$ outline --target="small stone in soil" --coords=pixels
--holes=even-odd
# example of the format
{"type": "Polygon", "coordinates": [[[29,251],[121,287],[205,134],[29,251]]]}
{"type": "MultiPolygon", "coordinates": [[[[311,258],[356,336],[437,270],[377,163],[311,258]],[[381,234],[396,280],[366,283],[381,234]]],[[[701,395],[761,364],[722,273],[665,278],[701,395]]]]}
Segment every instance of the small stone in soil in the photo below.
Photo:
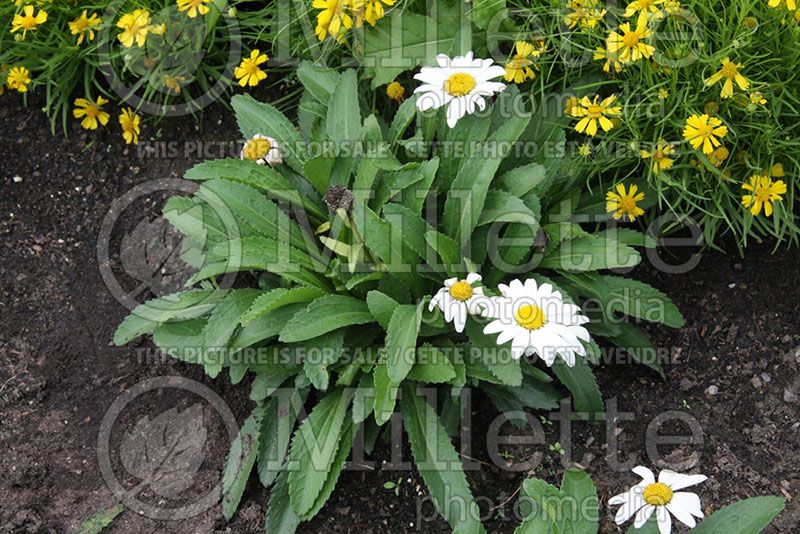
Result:
{"type": "Polygon", "coordinates": [[[719,390],[718,386],[714,385],[710,385],[705,391],[706,394],[710,396],[714,396],[718,394],[719,390]]]}

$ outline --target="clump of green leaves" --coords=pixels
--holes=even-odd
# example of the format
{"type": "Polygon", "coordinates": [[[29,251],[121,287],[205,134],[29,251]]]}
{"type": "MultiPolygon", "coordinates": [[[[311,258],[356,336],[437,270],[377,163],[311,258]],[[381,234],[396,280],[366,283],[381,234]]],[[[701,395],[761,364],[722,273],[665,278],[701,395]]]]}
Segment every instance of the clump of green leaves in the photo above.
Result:
{"type": "Polygon", "coordinates": [[[252,471],[272,490],[266,522],[268,531],[290,531],[319,512],[333,490],[358,433],[368,453],[396,410],[400,412],[417,467],[439,511],[454,527],[482,532],[479,515],[452,439],[458,430],[460,392],[467,387],[483,388],[499,410],[554,409],[562,397],[554,378],[570,391],[576,410],[598,413],[604,405],[591,368],[602,360],[597,342],[586,343],[588,357],[570,368],[560,361],[548,369],[530,359],[498,358],[496,340],[483,334],[480,321],[471,319],[461,335],[426,305],[447,278],[480,271],[487,289],[510,278],[529,276],[552,283],[577,304],[593,298],[600,304],[584,311],[593,320],[586,328],[660,372],[660,363],[644,356],[652,348],[643,330],[622,317],[650,320],[678,328],[684,321],[679,311],[659,290],[611,272],[636,265],[642,259],[636,247],[652,246],[650,238],[633,230],[575,223],[572,217],[586,207],[586,199],[561,170],[565,125],[544,110],[534,113],[518,91],[508,89],[487,114],[469,116],[448,130],[443,116],[418,114],[414,97],[401,105],[390,122],[370,113],[360,98],[356,71],[341,73],[304,62],[297,71],[304,88],[296,126],[275,108],[245,95],[231,101],[244,139],[263,133],[280,141],[284,164],[273,168],[245,160],[212,160],[193,167],[184,176],[200,184],[194,196],[169,198],[163,214],[183,235],[182,259],[197,270],[185,291],[141,304],[118,328],[114,340],[119,345],[149,333],[157,346],[175,358],[200,365],[214,378],[225,369],[234,384],[252,375],[251,398],[256,404],[232,448],[224,476],[223,511],[228,518],[234,513],[252,471]],[[520,145],[555,148],[524,155],[501,148],[520,145]],[[468,503],[469,514],[450,506],[447,494],[468,503]],[[430,404],[420,388],[438,390],[440,402],[430,404]],[[469,145],[480,149],[466,156],[450,149],[469,145]],[[232,288],[221,283],[234,273],[238,278],[232,288]]]}

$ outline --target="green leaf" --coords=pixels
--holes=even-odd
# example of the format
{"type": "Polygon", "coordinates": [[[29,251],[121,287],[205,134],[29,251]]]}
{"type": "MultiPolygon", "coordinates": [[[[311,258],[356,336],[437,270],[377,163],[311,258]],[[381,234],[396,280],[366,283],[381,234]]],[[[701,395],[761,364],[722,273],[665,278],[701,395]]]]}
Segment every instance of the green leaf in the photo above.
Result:
{"type": "Polygon", "coordinates": [[[389,377],[385,354],[379,360],[375,366],[374,371],[374,381],[375,391],[374,408],[375,418],[378,425],[382,425],[388,421],[394,412],[399,388],[393,383],[389,377]]]}
{"type": "Polygon", "coordinates": [[[288,478],[290,474],[286,471],[282,471],[277,478],[275,485],[270,492],[266,521],[266,531],[270,534],[294,534],[301,521],[294,512],[290,503],[288,478]]]}
{"type": "Polygon", "coordinates": [[[259,317],[273,310],[289,304],[307,302],[315,299],[325,294],[317,288],[297,287],[295,288],[278,288],[264,292],[258,296],[249,309],[240,317],[240,323],[245,326],[251,323],[259,317]]]}
{"type": "Polygon", "coordinates": [[[498,180],[498,185],[511,194],[521,198],[532,191],[537,191],[537,188],[546,182],[548,178],[547,169],[542,165],[538,163],[531,163],[513,169],[502,175],[498,180]]]}
{"type": "Polygon", "coordinates": [[[561,486],[561,492],[577,505],[575,508],[568,508],[568,517],[562,522],[560,532],[575,534],[597,534],[600,516],[599,511],[599,502],[595,486],[587,472],[577,469],[566,469],[563,475],[561,486]]]}
{"type": "Polygon", "coordinates": [[[234,240],[220,245],[212,251],[215,255],[225,257],[226,259],[208,263],[190,279],[189,283],[194,283],[223,274],[251,270],[271,272],[302,285],[317,288],[326,293],[333,290],[331,283],[328,279],[314,271],[316,264],[303,252],[295,248],[282,245],[272,239],[261,237],[249,237],[239,240],[234,240]]]}
{"type": "Polygon", "coordinates": [[[203,341],[203,357],[201,362],[204,366],[206,372],[214,379],[221,371],[228,348],[228,344],[235,332],[242,314],[247,310],[260,292],[254,289],[238,289],[230,291],[213,311],[202,333],[203,341]]]}
{"type": "Polygon", "coordinates": [[[380,291],[374,290],[367,293],[366,300],[368,308],[375,319],[381,326],[384,330],[388,329],[389,322],[393,313],[398,306],[398,302],[380,291]]]}
{"type": "Polygon", "coordinates": [[[682,328],[685,324],[685,320],[677,306],[661,291],[643,282],[623,277],[605,275],[598,278],[604,286],[606,297],[611,305],[612,310],[621,312],[627,315],[650,321],[662,323],[673,328],[682,328]]]}
{"type": "Polygon", "coordinates": [[[329,138],[341,149],[348,149],[361,139],[362,123],[359,106],[356,70],[346,70],[342,75],[331,98],[327,116],[326,127],[329,138]]]}
{"type": "Polygon", "coordinates": [[[338,330],[323,335],[314,339],[312,345],[307,347],[305,352],[306,356],[303,362],[305,374],[317,390],[326,391],[329,384],[329,367],[339,360],[343,352],[344,346],[344,330],[338,330]]]}
{"type": "Polygon", "coordinates": [[[435,347],[428,344],[423,344],[417,351],[416,362],[406,378],[425,383],[446,383],[452,381],[457,376],[454,368],[444,352],[435,347]]]}
{"type": "Polygon", "coordinates": [[[334,69],[318,65],[308,61],[301,61],[296,73],[304,87],[317,101],[327,107],[330,101],[331,97],[335,92],[341,76],[334,69]]]}
{"type": "Polygon", "coordinates": [[[354,220],[362,231],[362,235],[367,246],[380,260],[384,262],[389,270],[395,272],[410,272],[412,263],[419,262],[419,257],[404,242],[401,232],[393,228],[391,224],[381,218],[373,211],[369,207],[356,205],[353,211],[354,220]]]}
{"type": "Polygon", "coordinates": [[[297,313],[281,331],[279,338],[281,342],[297,342],[312,339],[342,327],[373,322],[375,320],[369,310],[366,303],[355,298],[341,295],[326,295],[311,302],[305,310],[297,313]]]}
{"type": "Polygon", "coordinates": [[[301,517],[302,520],[309,520],[316,516],[326,503],[333,491],[352,448],[353,444],[354,424],[352,420],[346,419],[344,423],[344,428],[330,470],[320,493],[315,501],[314,505],[308,513],[301,517]]]}
{"type": "Polygon", "coordinates": [[[243,135],[248,139],[259,133],[280,140],[283,158],[289,166],[302,175],[304,163],[307,159],[306,148],[304,141],[294,126],[282,113],[272,106],[266,103],[259,102],[248,94],[242,94],[231,97],[231,104],[236,115],[238,125],[243,135]]]}
{"type": "Polygon", "coordinates": [[[506,0],[474,0],[471,15],[471,19],[479,28],[486,29],[492,20],[497,20],[497,15],[506,10],[506,0]]]}
{"type": "Polygon", "coordinates": [[[416,344],[421,321],[424,301],[418,305],[400,305],[395,308],[388,325],[386,339],[386,353],[389,377],[394,384],[401,384],[413,366],[416,353],[416,344]]]}
{"type": "Polygon", "coordinates": [[[473,320],[469,320],[466,329],[470,342],[468,358],[472,360],[477,359],[496,377],[504,384],[510,386],[520,386],[523,379],[520,360],[513,357],[509,346],[500,347],[496,344],[494,336],[488,336],[483,333],[483,325],[473,320]]]}
{"type": "MultiPolygon", "coordinates": [[[[444,224],[447,234],[457,240],[459,236],[471,236],[478,222],[491,183],[504,155],[496,153],[488,157],[483,150],[478,150],[476,154],[465,162],[452,184],[445,204],[444,217],[444,224]]],[[[514,115],[490,135],[485,144],[486,147],[494,147],[497,153],[497,146],[511,146],[523,131],[530,117],[514,115]]]]}
{"type": "Polygon", "coordinates": [[[440,4],[434,11],[435,19],[414,13],[409,10],[394,10],[391,15],[380,20],[375,27],[365,34],[365,59],[372,65],[375,73],[372,82],[373,89],[390,82],[399,74],[416,66],[433,57],[438,53],[450,49],[457,31],[459,18],[440,4]],[[437,39],[430,39],[434,34],[437,39]]]}
{"type": "Polygon", "coordinates": [[[229,344],[229,348],[233,350],[237,350],[246,348],[271,338],[276,337],[295,314],[305,309],[305,305],[301,302],[296,304],[290,304],[280,308],[275,309],[261,316],[239,330],[234,336],[229,344]]]}
{"type": "Polygon", "coordinates": [[[390,126],[388,136],[388,142],[390,146],[394,146],[398,141],[402,139],[404,133],[415,117],[416,115],[416,104],[418,95],[413,95],[402,103],[395,114],[390,126]]]}
{"type": "Polygon", "coordinates": [[[151,300],[137,306],[132,313],[128,315],[116,329],[113,340],[115,345],[121,346],[141,335],[151,333],[158,324],[170,321],[180,321],[199,317],[205,315],[215,308],[217,304],[225,295],[225,291],[204,290],[196,289],[173,294],[151,300]]]}
{"type": "Polygon", "coordinates": [[[478,221],[478,226],[497,222],[512,222],[525,224],[531,226],[537,226],[538,222],[536,214],[530,209],[525,204],[520,198],[502,190],[496,190],[488,192],[483,210],[478,221]]]}
{"type": "Polygon", "coordinates": [[[480,521],[480,511],[472,496],[459,456],[435,411],[415,390],[415,386],[407,385],[403,390],[402,410],[404,423],[417,469],[422,477],[437,509],[457,533],[480,533],[485,531],[480,521]]]}
{"type": "MultiPolygon", "coordinates": [[[[481,383],[481,387],[489,396],[500,412],[522,412],[526,407],[538,410],[549,410],[557,408],[561,396],[552,385],[525,374],[523,378],[523,384],[519,387],[513,387],[488,383],[481,383]]],[[[525,428],[526,424],[521,420],[515,419],[510,422],[517,428],[525,428]]]]}
{"type": "MultiPolygon", "coordinates": [[[[255,234],[272,239],[281,244],[287,244],[307,254],[314,255],[318,254],[311,238],[304,234],[298,225],[272,201],[255,189],[245,184],[223,180],[210,180],[203,183],[197,195],[225,216],[230,217],[231,221],[226,221],[226,226],[241,225],[255,234]]],[[[237,232],[238,228],[230,228],[234,234],[229,236],[229,240],[252,234],[243,231],[237,232]]]]}
{"type": "Polygon", "coordinates": [[[602,396],[591,368],[583,358],[576,356],[575,366],[569,367],[564,361],[558,358],[552,367],[553,372],[564,385],[568,388],[572,395],[574,409],[579,412],[601,413],[604,408],[602,396]]]}
{"type": "Polygon", "coordinates": [[[374,384],[373,375],[364,373],[362,375],[355,392],[352,411],[353,418],[353,423],[357,425],[363,423],[373,411],[374,405],[374,384]]]}
{"type": "Polygon", "coordinates": [[[301,194],[293,184],[281,174],[267,165],[260,165],[251,161],[239,159],[219,159],[217,160],[209,160],[198,164],[186,171],[184,178],[188,180],[206,181],[211,180],[225,180],[240,183],[255,189],[273,199],[287,202],[309,211],[318,217],[324,218],[326,214],[314,203],[301,194]]]}
{"type": "Polygon", "coordinates": [[[553,517],[558,513],[553,510],[548,511],[547,502],[551,506],[560,502],[562,495],[558,488],[540,479],[525,479],[522,484],[522,493],[529,501],[524,500],[520,497],[520,507],[525,517],[521,525],[515,530],[515,534],[555,534],[559,531],[555,530],[553,517]]]}
{"type": "Polygon", "coordinates": [[[107,527],[125,510],[125,506],[119,503],[110,508],[98,511],[78,528],[76,534],[98,534],[107,527]]]}
{"type": "Polygon", "coordinates": [[[437,231],[429,231],[425,233],[425,241],[435,250],[446,266],[451,267],[460,263],[460,249],[458,243],[451,238],[437,231]]]}
{"type": "Polygon", "coordinates": [[[426,232],[435,231],[431,226],[418,215],[407,207],[399,204],[390,203],[383,206],[383,214],[385,219],[402,237],[404,241],[420,258],[424,260],[428,258],[428,245],[425,239],[426,232]]]}
{"type": "Polygon", "coordinates": [[[258,405],[245,421],[231,446],[223,472],[222,485],[222,507],[223,515],[228,521],[232,518],[238,507],[257,457],[258,453],[262,420],[265,415],[265,407],[258,405]]]}
{"type": "Polygon", "coordinates": [[[528,500],[520,499],[520,507],[525,518],[514,534],[562,533],[567,534],[596,534],[598,530],[599,516],[599,504],[596,489],[590,477],[584,470],[568,469],[564,473],[560,490],[540,479],[526,479],[522,485],[523,496],[528,500]]]}
{"type": "Polygon", "coordinates": [[[297,390],[283,391],[269,401],[266,406],[262,424],[261,437],[258,454],[258,474],[263,487],[269,487],[276,480],[284,464],[290,441],[291,434],[298,416],[298,407],[302,406],[303,398],[297,390]]]}
{"type": "Polygon", "coordinates": [[[189,363],[199,363],[199,354],[202,350],[204,341],[202,335],[207,322],[207,318],[198,318],[185,321],[160,323],[153,330],[153,343],[171,357],[189,363]]]}
{"type": "Polygon", "coordinates": [[[352,398],[352,391],[337,389],[324,397],[314,408],[307,418],[294,434],[289,455],[289,490],[291,506],[298,517],[303,517],[313,509],[316,501],[320,495],[333,465],[338,447],[344,428],[345,417],[352,398]]]}
{"type": "Polygon", "coordinates": [[[329,188],[331,176],[336,159],[328,155],[324,154],[310,159],[304,164],[304,175],[317,192],[324,195],[329,188]]]}
{"type": "Polygon", "coordinates": [[[725,507],[712,514],[692,530],[692,534],[702,534],[755,533],[760,532],[769,525],[774,518],[784,509],[785,503],[783,498],[772,496],[763,496],[742,500],[725,507]]]}
{"type": "Polygon", "coordinates": [[[539,267],[568,271],[594,271],[605,269],[632,267],[638,264],[641,260],[641,256],[635,249],[611,239],[604,239],[591,236],[585,236],[563,241],[558,248],[541,262],[539,267]]]}

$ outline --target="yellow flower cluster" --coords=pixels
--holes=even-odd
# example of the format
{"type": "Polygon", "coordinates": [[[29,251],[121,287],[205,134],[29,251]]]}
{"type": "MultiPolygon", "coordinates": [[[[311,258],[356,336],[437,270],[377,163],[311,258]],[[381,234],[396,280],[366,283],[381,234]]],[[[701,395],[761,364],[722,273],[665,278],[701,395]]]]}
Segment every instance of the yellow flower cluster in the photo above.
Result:
{"type": "Polygon", "coordinates": [[[571,11],[565,16],[564,21],[567,26],[571,28],[579,27],[589,29],[595,28],[599,22],[606,15],[607,10],[602,7],[603,3],[598,0],[569,0],[566,7],[571,11]]]}
{"type": "Polygon", "coordinates": [[[537,66],[536,60],[542,56],[548,47],[543,40],[534,43],[523,41],[516,41],[514,51],[505,67],[506,73],[504,77],[506,81],[519,84],[535,77],[537,66]]]}
{"type": "MultiPolygon", "coordinates": [[[[99,95],[97,99],[87,98],[77,98],[74,102],[73,116],[77,119],[81,119],[81,126],[86,129],[91,130],[96,130],[100,126],[105,126],[109,122],[110,114],[103,109],[103,106],[108,103],[107,99],[99,95]]],[[[138,144],[140,129],[140,117],[129,107],[122,110],[118,120],[121,126],[123,138],[127,144],[138,144]]]]}
{"type": "MultiPolygon", "coordinates": [[[[619,73],[627,66],[643,59],[651,59],[657,49],[650,42],[653,36],[651,22],[682,10],[679,0],[635,0],[626,5],[624,17],[637,19],[620,23],[618,28],[609,32],[605,40],[605,46],[594,50],[593,59],[604,62],[603,71],[619,73]]],[[[717,115],[720,106],[710,101],[702,114],[692,114],[684,121],[683,138],[693,149],[701,151],[710,166],[721,168],[730,155],[722,140],[730,131],[717,115]]],[[[731,99],[738,90],[746,93],[737,95],[735,101],[751,112],[767,104],[767,98],[759,91],[753,91],[751,80],[743,74],[744,66],[725,56],[715,72],[703,80],[706,87],[720,85],[720,99],[731,99]]],[[[612,96],[600,102],[585,97],[568,101],[566,113],[581,120],[574,126],[577,132],[594,136],[600,127],[607,132],[619,121],[620,107],[612,105],[616,97],[612,96]]],[[[763,212],[767,217],[773,213],[772,203],[781,199],[787,187],[782,180],[774,181],[766,174],[751,176],[742,187],[753,194],[742,196],[742,203],[755,217],[763,212]]],[[[567,0],[566,6],[570,11],[563,21],[571,28],[595,28],[606,13],[596,0],[567,0]]],[[[617,219],[624,216],[631,220],[642,213],[635,203],[644,198],[642,193],[636,194],[636,185],[629,194],[620,183],[616,191],[609,191],[607,198],[607,210],[617,219]]],[[[676,143],[660,139],[650,147],[639,150],[640,158],[649,161],[653,174],[659,174],[671,168],[677,157],[676,143]]],[[[797,11],[796,0],[767,0],[770,7],[777,8],[783,5],[791,12],[797,11]]],[[[660,100],[670,99],[670,92],[662,86],[657,95],[660,100]]],[[[585,158],[591,156],[591,146],[583,145],[578,153],[585,158]]],[[[748,28],[755,29],[758,25],[756,19],[742,23],[748,28]]],[[[702,171],[703,163],[695,157],[690,163],[702,171]]]]}
{"type": "Polygon", "coordinates": [[[317,15],[317,24],[315,32],[319,40],[323,41],[329,35],[338,41],[342,41],[346,32],[354,26],[362,28],[364,21],[373,27],[385,14],[385,6],[393,6],[396,0],[313,0],[312,7],[321,11],[317,15]]]}

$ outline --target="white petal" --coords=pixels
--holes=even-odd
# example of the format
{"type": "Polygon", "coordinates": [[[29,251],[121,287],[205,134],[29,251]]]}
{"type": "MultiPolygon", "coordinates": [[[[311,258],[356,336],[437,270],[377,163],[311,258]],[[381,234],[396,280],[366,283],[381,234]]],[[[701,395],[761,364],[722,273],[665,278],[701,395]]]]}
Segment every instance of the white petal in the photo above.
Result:
{"type": "Polygon", "coordinates": [[[516,359],[520,359],[529,347],[530,335],[528,332],[522,329],[524,331],[519,333],[514,339],[512,346],[512,356],[516,359]]]}
{"type": "Polygon", "coordinates": [[[508,288],[514,292],[522,293],[524,289],[524,287],[522,283],[519,279],[513,279],[509,284],[508,288]]]}
{"type": "Polygon", "coordinates": [[[663,470],[659,475],[659,481],[670,487],[673,491],[678,490],[704,482],[708,478],[704,475],[688,475],[680,474],[670,470],[663,470]]]}
{"type": "Polygon", "coordinates": [[[461,98],[456,98],[451,101],[447,108],[446,116],[447,118],[447,123],[450,128],[454,128],[460,118],[461,119],[466,113],[466,102],[461,98]]]}
{"type": "Polygon", "coordinates": [[[441,288],[434,296],[431,300],[429,306],[429,311],[431,311],[438,305],[439,305],[443,298],[445,293],[448,291],[444,288],[441,288]]]}
{"type": "Polygon", "coordinates": [[[421,94],[418,98],[416,103],[418,110],[424,112],[431,109],[436,109],[445,105],[448,101],[447,95],[442,91],[428,91],[421,94]]]}
{"type": "Polygon", "coordinates": [[[456,277],[452,277],[454,278],[449,278],[444,281],[444,284],[446,288],[448,288],[458,281],[458,278],[456,277]]]}
{"type": "Polygon", "coordinates": [[[531,294],[533,294],[537,293],[538,288],[536,280],[532,278],[527,278],[529,279],[525,280],[524,285],[525,290],[531,294]]]}
{"type": "Polygon", "coordinates": [[[463,332],[466,323],[467,315],[467,307],[464,303],[460,303],[460,305],[454,308],[454,322],[455,330],[460,333],[463,332]]]}
{"type": "Polygon", "coordinates": [[[505,326],[501,320],[496,320],[488,323],[484,328],[483,333],[487,335],[496,334],[504,330],[505,326]]]}
{"type": "Polygon", "coordinates": [[[649,469],[643,466],[636,466],[631,470],[636,474],[642,478],[642,484],[647,485],[655,483],[655,478],[653,472],[649,469]]]}
{"type": "Polygon", "coordinates": [[[688,525],[690,524],[682,518],[692,516],[702,518],[703,514],[701,506],[701,502],[699,496],[690,492],[677,492],[673,494],[672,500],[666,507],[683,523],[688,525]]]}
{"type": "Polygon", "coordinates": [[[454,305],[457,301],[453,299],[447,294],[442,300],[442,310],[444,313],[444,317],[446,322],[452,322],[453,318],[454,305]]]}
{"type": "Polygon", "coordinates": [[[671,534],[671,525],[672,521],[669,513],[665,507],[657,507],[656,512],[657,523],[660,533],[661,534],[671,534]]]}
{"type": "Polygon", "coordinates": [[[615,517],[615,521],[619,526],[629,520],[645,503],[642,496],[641,488],[636,487],[625,493],[618,495],[613,498],[614,502],[609,501],[609,504],[622,504],[621,508],[617,510],[615,517]]]}
{"type": "Polygon", "coordinates": [[[506,325],[506,328],[501,332],[496,341],[497,345],[503,345],[513,339],[519,334],[520,334],[520,330],[525,330],[520,327],[517,327],[513,325],[506,325]]]}
{"type": "Polygon", "coordinates": [[[482,278],[480,274],[469,272],[466,278],[467,283],[472,284],[477,281],[480,281],[482,278]]]}
{"type": "Polygon", "coordinates": [[[655,509],[655,507],[646,503],[642,508],[640,508],[636,514],[634,522],[634,528],[641,528],[642,525],[645,524],[652,514],[655,509]]]}
{"type": "Polygon", "coordinates": [[[437,54],[436,59],[437,63],[440,67],[445,68],[449,67],[451,61],[449,57],[445,54],[437,54]]]}

